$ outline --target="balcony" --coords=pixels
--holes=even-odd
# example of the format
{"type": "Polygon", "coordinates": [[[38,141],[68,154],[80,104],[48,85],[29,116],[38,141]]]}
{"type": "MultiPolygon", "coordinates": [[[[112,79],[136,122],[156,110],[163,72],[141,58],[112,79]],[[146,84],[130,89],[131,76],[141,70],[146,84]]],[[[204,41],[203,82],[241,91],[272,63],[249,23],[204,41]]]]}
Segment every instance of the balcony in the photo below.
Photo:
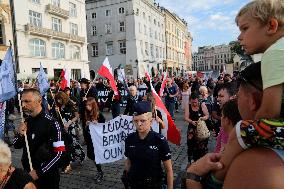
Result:
{"type": "Polygon", "coordinates": [[[31,34],[40,36],[45,37],[58,39],[62,40],[69,41],[82,44],[85,42],[85,37],[83,37],[67,33],[56,31],[49,29],[36,26],[33,26],[29,24],[25,25],[25,30],[26,32],[31,34]]]}
{"type": "Polygon", "coordinates": [[[46,7],[46,11],[51,14],[61,17],[66,19],[69,18],[69,11],[62,9],[59,7],[55,6],[51,4],[48,4],[46,7]]]}

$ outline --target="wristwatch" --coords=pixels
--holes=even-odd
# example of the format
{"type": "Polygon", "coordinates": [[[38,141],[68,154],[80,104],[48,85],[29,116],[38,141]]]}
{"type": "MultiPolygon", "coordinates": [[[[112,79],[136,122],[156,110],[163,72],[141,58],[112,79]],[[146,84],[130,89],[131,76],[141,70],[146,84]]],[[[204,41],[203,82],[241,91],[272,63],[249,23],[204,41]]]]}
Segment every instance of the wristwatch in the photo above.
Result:
{"type": "Polygon", "coordinates": [[[186,172],[186,179],[189,179],[197,182],[201,182],[203,179],[203,177],[191,172],[186,172]]]}

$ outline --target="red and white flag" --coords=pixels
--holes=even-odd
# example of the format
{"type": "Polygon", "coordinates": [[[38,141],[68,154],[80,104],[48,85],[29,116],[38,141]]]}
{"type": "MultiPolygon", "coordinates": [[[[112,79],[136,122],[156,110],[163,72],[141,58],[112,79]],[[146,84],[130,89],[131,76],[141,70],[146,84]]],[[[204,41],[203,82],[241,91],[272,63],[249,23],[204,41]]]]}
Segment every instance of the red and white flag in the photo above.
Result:
{"type": "Polygon", "coordinates": [[[150,79],[150,83],[152,94],[155,100],[157,109],[161,112],[163,119],[164,122],[167,128],[166,136],[167,140],[168,140],[174,144],[179,145],[181,144],[181,136],[180,132],[176,126],[170,114],[166,108],[164,104],[159,96],[156,92],[151,83],[151,78],[147,71],[145,71],[145,76],[150,79]]]}
{"type": "Polygon", "coordinates": [[[64,68],[61,73],[60,76],[61,81],[60,82],[60,86],[61,90],[64,90],[66,87],[70,87],[70,76],[67,70],[64,68]]]}
{"type": "Polygon", "coordinates": [[[163,78],[161,86],[159,93],[160,98],[162,96],[163,96],[165,85],[166,87],[166,83],[168,76],[166,72],[163,73],[163,78]]]}
{"type": "Polygon", "coordinates": [[[109,62],[108,57],[106,57],[103,63],[103,64],[98,71],[98,74],[108,79],[109,79],[110,83],[111,86],[113,90],[116,95],[118,94],[118,91],[115,80],[114,79],[113,72],[112,74],[112,69],[109,62]]]}

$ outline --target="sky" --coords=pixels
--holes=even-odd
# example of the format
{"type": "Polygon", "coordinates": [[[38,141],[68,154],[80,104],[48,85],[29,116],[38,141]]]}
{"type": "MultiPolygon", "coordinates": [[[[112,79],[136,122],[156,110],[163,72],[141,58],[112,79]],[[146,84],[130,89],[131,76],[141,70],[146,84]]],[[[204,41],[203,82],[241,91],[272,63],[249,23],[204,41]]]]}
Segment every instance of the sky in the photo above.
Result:
{"type": "Polygon", "coordinates": [[[235,17],[241,7],[250,1],[248,0],[156,0],[156,3],[158,3],[162,6],[175,13],[181,18],[186,20],[188,24],[188,28],[193,38],[192,46],[193,48],[193,52],[197,51],[198,47],[203,46],[210,45],[215,46],[213,45],[227,44],[231,41],[236,40],[239,33],[238,28],[235,23],[235,17]]]}

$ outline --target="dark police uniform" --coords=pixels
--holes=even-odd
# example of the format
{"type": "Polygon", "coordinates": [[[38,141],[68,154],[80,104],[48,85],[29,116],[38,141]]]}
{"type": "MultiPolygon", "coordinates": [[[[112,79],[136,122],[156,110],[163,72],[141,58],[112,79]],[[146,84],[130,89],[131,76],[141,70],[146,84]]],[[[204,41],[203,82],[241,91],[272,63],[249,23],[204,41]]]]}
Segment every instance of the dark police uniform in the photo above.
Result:
{"type": "Polygon", "coordinates": [[[131,134],[126,138],[125,145],[125,156],[130,160],[131,164],[130,168],[127,174],[127,176],[130,182],[131,189],[161,189],[162,182],[163,172],[161,165],[161,161],[166,161],[171,159],[171,154],[166,138],[158,133],[154,132],[155,131],[150,131],[147,136],[142,141],[139,137],[137,132],[131,134]]]}
{"type": "MultiPolygon", "coordinates": [[[[60,177],[58,167],[58,163],[62,157],[65,150],[64,142],[62,136],[61,128],[58,122],[54,120],[51,116],[43,111],[42,111],[35,117],[29,117],[26,119],[27,129],[27,135],[33,169],[35,169],[39,179],[35,181],[35,183],[38,189],[59,189],[59,185],[60,177]]],[[[23,136],[19,136],[15,138],[14,144],[15,148],[23,148],[22,163],[23,166],[26,171],[30,172],[30,170],[25,141],[23,136]]]]}

